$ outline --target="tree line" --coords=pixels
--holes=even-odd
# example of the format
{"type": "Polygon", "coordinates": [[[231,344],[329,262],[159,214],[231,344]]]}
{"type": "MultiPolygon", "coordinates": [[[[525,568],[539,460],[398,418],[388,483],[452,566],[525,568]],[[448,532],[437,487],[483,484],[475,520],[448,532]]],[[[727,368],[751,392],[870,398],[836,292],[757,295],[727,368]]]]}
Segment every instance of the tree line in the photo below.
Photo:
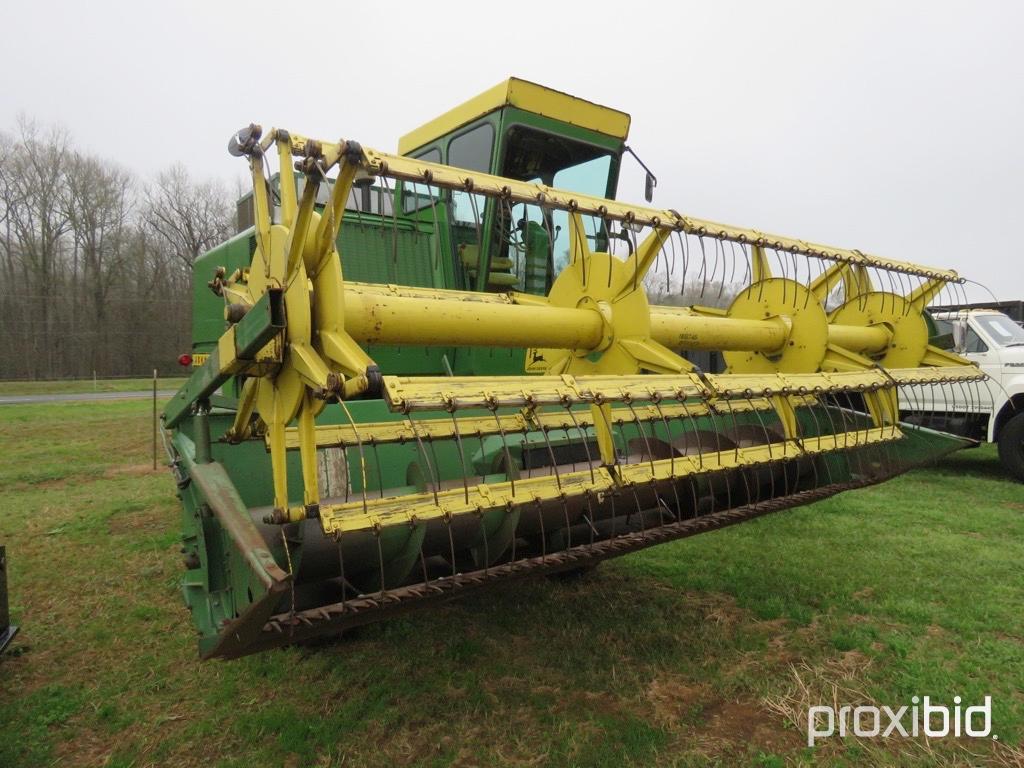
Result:
{"type": "Polygon", "coordinates": [[[22,118],[11,131],[0,133],[0,379],[45,379],[73,377],[147,375],[155,368],[163,374],[178,373],[177,356],[190,349],[191,267],[198,256],[229,236],[234,227],[234,208],[228,190],[218,182],[193,178],[183,166],[172,166],[151,179],[142,179],[110,160],[76,149],[67,130],[22,118]]]}

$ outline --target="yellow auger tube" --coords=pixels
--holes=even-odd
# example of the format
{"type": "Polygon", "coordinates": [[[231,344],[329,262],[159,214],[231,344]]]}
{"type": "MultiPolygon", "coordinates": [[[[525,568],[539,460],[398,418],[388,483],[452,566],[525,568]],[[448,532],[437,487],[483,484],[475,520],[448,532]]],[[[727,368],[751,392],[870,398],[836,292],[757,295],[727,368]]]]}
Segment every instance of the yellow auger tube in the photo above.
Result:
{"type": "MultiPolygon", "coordinates": [[[[383,291],[345,291],[345,329],[357,342],[378,344],[445,345],[456,335],[461,346],[536,347],[588,350],[597,349],[602,342],[605,322],[599,310],[592,308],[570,309],[535,303],[520,305],[499,301],[475,301],[441,296],[434,298],[394,294],[383,291]]],[[[672,349],[776,352],[786,343],[790,327],[784,317],[755,320],[697,315],[685,309],[651,306],[650,310],[651,338],[672,349]]],[[[829,328],[829,341],[844,347],[875,352],[888,345],[890,334],[883,326],[867,327],[832,324],[829,328]]]]}
{"type": "Polygon", "coordinates": [[[440,298],[436,299],[345,291],[345,330],[354,339],[362,343],[425,345],[450,345],[454,337],[463,346],[525,347],[538,346],[571,349],[594,349],[601,343],[603,320],[597,311],[543,306],[524,306],[507,303],[491,303],[440,298]]]}

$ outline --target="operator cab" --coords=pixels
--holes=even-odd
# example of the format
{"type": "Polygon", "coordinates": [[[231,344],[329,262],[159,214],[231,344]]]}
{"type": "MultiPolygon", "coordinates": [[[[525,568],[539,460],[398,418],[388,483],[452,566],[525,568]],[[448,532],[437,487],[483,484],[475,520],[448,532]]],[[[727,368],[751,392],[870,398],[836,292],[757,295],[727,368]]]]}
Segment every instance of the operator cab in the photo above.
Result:
{"type": "MultiPolygon", "coordinates": [[[[613,199],[630,121],[628,114],[513,77],[400,138],[399,153],[442,164],[613,199]]],[[[435,218],[442,207],[448,216],[452,250],[455,257],[454,287],[489,292],[519,291],[546,296],[556,275],[570,259],[568,216],[564,211],[544,212],[538,206],[492,200],[462,190],[443,194],[441,202],[427,193],[423,185],[406,185],[402,192],[403,213],[435,218]]],[[[603,226],[588,218],[584,221],[593,250],[606,250],[607,236],[603,226]]]]}

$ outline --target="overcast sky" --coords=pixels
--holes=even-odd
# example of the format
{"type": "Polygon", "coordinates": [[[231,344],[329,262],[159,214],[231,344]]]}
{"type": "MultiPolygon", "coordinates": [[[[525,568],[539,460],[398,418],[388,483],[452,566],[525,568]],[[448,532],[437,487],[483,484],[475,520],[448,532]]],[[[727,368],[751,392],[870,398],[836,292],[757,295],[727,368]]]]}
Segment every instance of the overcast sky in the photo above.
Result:
{"type": "MultiPolygon", "coordinates": [[[[67,126],[79,147],[116,159],[145,177],[174,162],[233,183],[243,169],[224,149],[230,133],[250,120],[324,138],[355,138],[368,146],[394,151],[399,135],[513,74],[631,113],[631,144],[660,177],[655,203],[694,215],[956,270],[987,285],[1001,299],[1024,299],[1024,274],[1018,225],[1024,201],[1024,53],[1021,49],[1024,5],[1011,2],[814,2],[512,3],[290,2],[62,2],[1,0],[4,35],[0,53],[0,129],[11,130],[18,113],[67,126]]],[[[627,159],[618,197],[642,201],[642,176],[627,159]]]]}

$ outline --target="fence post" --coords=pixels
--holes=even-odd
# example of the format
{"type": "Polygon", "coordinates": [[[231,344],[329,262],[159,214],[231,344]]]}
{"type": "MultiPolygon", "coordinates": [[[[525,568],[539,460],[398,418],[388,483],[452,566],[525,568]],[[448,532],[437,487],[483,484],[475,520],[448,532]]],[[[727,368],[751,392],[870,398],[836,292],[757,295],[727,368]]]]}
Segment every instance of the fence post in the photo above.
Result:
{"type": "Polygon", "coordinates": [[[157,432],[158,428],[157,411],[157,369],[153,369],[152,392],[152,464],[154,472],[157,468],[157,432]]]}

